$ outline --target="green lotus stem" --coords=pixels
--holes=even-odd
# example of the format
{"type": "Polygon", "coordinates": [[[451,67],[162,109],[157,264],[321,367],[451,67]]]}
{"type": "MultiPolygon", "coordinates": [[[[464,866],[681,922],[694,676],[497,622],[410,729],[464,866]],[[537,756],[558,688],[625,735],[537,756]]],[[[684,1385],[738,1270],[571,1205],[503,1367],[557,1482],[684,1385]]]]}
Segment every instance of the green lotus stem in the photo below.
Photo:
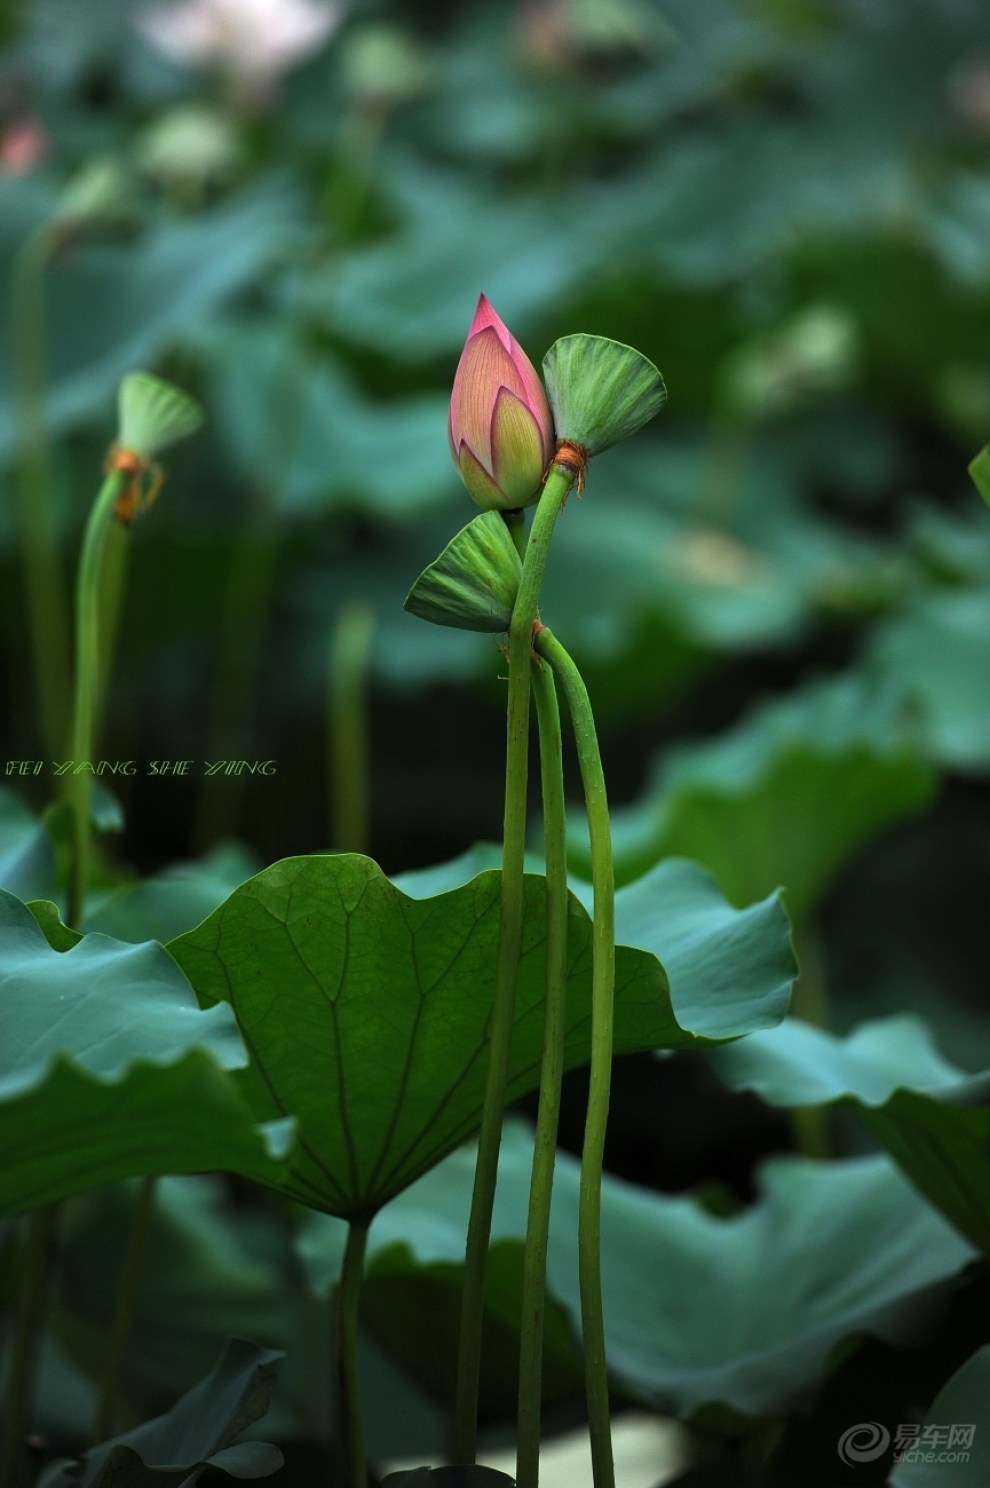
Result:
{"type": "Polygon", "coordinates": [[[350,1221],[337,1295],[336,1318],[336,1343],[339,1429],[344,1461],[344,1482],[348,1488],[367,1488],[367,1480],[357,1363],[357,1337],[359,1305],[369,1224],[350,1221]]]}
{"type": "Polygon", "coordinates": [[[67,739],[66,699],[69,694],[68,620],[59,554],[45,416],[46,384],[45,357],[45,276],[55,239],[46,222],[29,234],[17,253],[12,268],[12,366],[17,424],[16,485],[31,639],[42,728],[48,750],[59,757],[67,739]]]}
{"type": "Polygon", "coordinates": [[[460,1326],[453,1445],[454,1463],[467,1466],[475,1462],[481,1361],[485,1278],[513,1024],[517,970],[521,945],[527,788],[532,630],[554,525],[575,473],[566,467],[552,464],[535,513],[524,558],[520,585],[510,623],[506,774],[500,923],[487,1072],[467,1240],[460,1326]]]}
{"type": "MultiPolygon", "coordinates": [[[[76,664],[72,758],[77,763],[91,760],[95,740],[97,708],[101,682],[100,657],[100,601],[102,568],[108,530],[116,502],[128,478],[123,472],[113,471],[105,479],[91,510],[85,531],[78,572],[76,596],[76,664]]],[[[90,777],[85,772],[71,776],[70,795],[73,827],[67,919],[70,925],[77,926],[83,910],[89,865],[91,828],[90,815],[90,777]]]]}
{"type": "Polygon", "coordinates": [[[119,1286],[111,1330],[105,1349],[97,1409],[94,1419],[93,1442],[97,1444],[111,1437],[113,1432],[121,1362],[126,1344],[132,1328],[139,1286],[154,1212],[157,1183],[156,1176],[146,1176],[141,1183],[119,1286]]]}
{"type": "Polygon", "coordinates": [[[126,595],[131,547],[129,530],[120,523],[111,523],[107,535],[107,544],[102,564],[100,601],[100,678],[96,709],[97,717],[101,717],[118,642],[126,595]]]}
{"type": "Polygon", "coordinates": [[[365,853],[368,849],[370,832],[369,825],[368,719],[367,712],[368,673],[375,622],[374,611],[369,604],[355,600],[340,611],[331,644],[330,673],[330,706],[332,841],[337,851],[365,853]]]}
{"type": "Polygon", "coordinates": [[[533,694],[536,707],[540,744],[547,896],[547,939],[545,1015],[539,1098],[523,1267],[517,1453],[517,1488],[537,1488],[539,1468],[546,1268],[552,1189],[556,1153],[564,1059],[567,963],[568,901],[566,854],[566,821],[560,717],[552,672],[537,661],[533,665],[533,694]]]}
{"type": "Polygon", "coordinates": [[[30,1216],[20,1283],[17,1314],[9,1361],[6,1405],[2,1442],[0,1446],[0,1488],[12,1488],[19,1481],[25,1431],[25,1418],[30,1402],[35,1356],[45,1309],[48,1257],[54,1207],[49,1205],[33,1210],[30,1216]]]}
{"type": "Polygon", "coordinates": [[[573,728],[585,797],[590,840],[594,901],[592,1015],[590,1082],[580,1178],[579,1205],[579,1277],[588,1415],[595,1488],[614,1488],[614,1480],[601,1280],[601,1180],[611,1081],[615,961],[614,873],[607,795],[593,713],[586,687],[573,660],[548,629],[538,627],[535,647],[550,663],[564,691],[573,728]]]}
{"type": "Polygon", "coordinates": [[[522,509],[506,509],[501,512],[502,519],[508,529],[521,560],[525,560],[526,547],[525,514],[522,509]]]}

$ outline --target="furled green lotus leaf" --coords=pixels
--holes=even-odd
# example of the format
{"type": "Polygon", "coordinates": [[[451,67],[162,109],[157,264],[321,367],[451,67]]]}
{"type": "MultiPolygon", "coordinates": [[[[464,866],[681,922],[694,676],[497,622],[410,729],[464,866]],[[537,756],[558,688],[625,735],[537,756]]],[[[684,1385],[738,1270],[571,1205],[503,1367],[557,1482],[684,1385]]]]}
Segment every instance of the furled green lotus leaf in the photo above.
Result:
{"type": "Polygon", "coordinates": [[[146,372],[134,372],[126,375],[121,383],[119,395],[119,445],[149,459],[168,446],[194,433],[204,421],[200,406],[190,397],[172,385],[146,372]]]}
{"type": "Polygon", "coordinates": [[[463,629],[494,632],[507,632],[521,574],[521,561],[506,523],[497,511],[487,511],[476,517],[455,536],[439,556],[416,580],[405,601],[404,609],[435,624],[463,629]]]}
{"type": "Polygon", "coordinates": [[[630,436],[660,411],[666,400],[666,389],[659,370],[642,354],[625,345],[603,337],[577,333],[557,340],[542,361],[544,378],[558,438],[582,445],[588,457],[630,436]]]}

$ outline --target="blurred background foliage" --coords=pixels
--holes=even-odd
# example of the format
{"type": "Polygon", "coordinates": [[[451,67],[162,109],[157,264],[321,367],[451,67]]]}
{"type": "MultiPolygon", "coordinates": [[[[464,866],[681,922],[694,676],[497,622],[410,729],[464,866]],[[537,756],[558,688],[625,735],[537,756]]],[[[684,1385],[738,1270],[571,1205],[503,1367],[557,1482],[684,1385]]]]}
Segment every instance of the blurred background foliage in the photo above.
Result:
{"type": "MultiPolygon", "coordinates": [[[[737,900],[786,883],[793,911],[835,919],[838,983],[866,996],[861,940],[869,932],[872,997],[936,996],[927,964],[955,960],[965,988],[984,950],[945,926],[986,854],[980,777],[990,757],[982,682],[990,680],[990,531],[964,469],[990,430],[990,20],[976,0],[623,0],[431,7],[354,6],[297,49],[275,26],[237,49],[222,37],[202,65],[178,60],[161,11],[112,0],[36,1],[5,6],[0,64],[0,267],[24,287],[26,242],[49,225],[34,327],[44,333],[43,408],[66,584],[112,423],[116,382],[128,367],[151,364],[204,400],[207,430],[173,457],[164,496],[136,530],[101,756],[140,761],[136,775],[112,781],[127,818],[117,857],[147,871],[237,836],[262,860],[341,844],[331,805],[327,717],[334,644],[370,609],[370,848],[390,872],[420,866],[500,831],[503,686],[490,640],[425,627],[400,608],[411,579],[472,513],[445,449],[444,417],[451,376],[478,290],[490,296],[536,362],[555,336],[581,328],[634,342],[663,369],[671,394],[664,416],[631,443],[599,458],[560,527],[543,607],[590,673],[627,876],[670,850],[701,857],[737,900]],[[276,760],[274,776],[203,779],[201,759],[276,760]],[[931,851],[939,865],[907,912],[904,858],[931,851]],[[150,759],[195,759],[192,779],[148,778],[150,759]],[[732,796],[733,831],[705,828],[732,796]],[[873,935],[885,913],[899,934],[873,935]]],[[[16,515],[0,506],[5,757],[46,754],[25,629],[16,515]]],[[[18,331],[10,293],[0,305],[0,458],[11,481],[17,455],[18,331]]],[[[26,782],[40,807],[50,780],[26,782]]]]}
{"type": "MultiPolygon", "coordinates": [[[[111,781],[125,816],[110,857],[147,874],[209,851],[207,908],[255,862],[354,843],[332,809],[329,715],[347,685],[347,646],[368,654],[371,815],[365,845],[390,873],[428,865],[500,830],[505,706],[501,659],[489,638],[427,627],[401,610],[413,578],[473,513],[445,446],[448,388],[478,292],[485,291],[536,363],[557,336],[582,329],[633,343],[661,367],[670,393],[663,416],[628,444],[598,457],[558,527],[543,612],[583,664],[601,721],[620,873],[628,879],[671,852],[703,861],[738,905],[784,884],[805,970],[798,1004],[844,1031],[865,1016],[912,1009],[933,1019],[942,1048],[971,1070],[990,1066],[985,889],[990,856],[990,521],[965,473],[990,433],[990,14],[982,0],[554,0],[352,4],[306,52],[269,35],[251,65],[221,48],[203,66],[175,55],[148,18],[159,10],[118,0],[8,0],[0,6],[0,280],[15,287],[0,300],[0,476],[12,492],[30,397],[43,422],[66,588],[112,426],[120,374],[142,364],[190,389],[208,410],[204,433],[175,454],[155,509],[135,529],[100,758],[139,761],[137,774],[111,781]],[[275,760],[274,775],[202,778],[202,760],[275,760]],[[24,367],[24,314],[43,335],[44,369],[24,367]],[[151,759],[196,760],[188,779],[148,778],[151,759]]],[[[626,1060],[616,1092],[611,1167],[639,1181],[676,1190],[713,1175],[748,1196],[753,1157],[790,1143],[787,1119],[719,1086],[700,1055],[626,1060]]],[[[27,633],[16,506],[0,502],[1,734],[3,759],[47,757],[27,633]]],[[[264,1309],[255,1278],[267,1244],[260,1219],[226,1285],[237,1308],[264,1309]]],[[[0,852],[34,852],[21,803],[0,812],[0,852]]],[[[21,799],[40,811],[53,790],[48,774],[16,782],[21,799]]],[[[209,1193],[181,1225],[221,1233],[209,1193]]],[[[149,1358],[143,1387],[177,1375],[172,1360],[149,1358]]],[[[77,1219],[82,1232],[115,1223],[97,1207],[77,1219]]],[[[579,1090],[564,1135],[579,1145],[579,1090]]]]}

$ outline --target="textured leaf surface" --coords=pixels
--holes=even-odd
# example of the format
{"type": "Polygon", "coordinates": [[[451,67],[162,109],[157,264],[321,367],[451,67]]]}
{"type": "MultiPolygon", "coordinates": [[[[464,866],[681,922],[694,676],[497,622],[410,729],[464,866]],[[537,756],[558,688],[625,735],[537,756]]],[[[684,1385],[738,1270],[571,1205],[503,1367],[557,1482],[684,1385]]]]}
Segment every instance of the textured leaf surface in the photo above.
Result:
{"type": "Polygon", "coordinates": [[[881,625],[871,638],[867,659],[884,687],[896,689],[908,701],[918,717],[920,739],[927,755],[946,768],[971,772],[984,770],[990,761],[990,732],[987,728],[986,684],[990,677],[990,588],[923,595],[904,613],[881,625]]]}
{"type": "MultiPolygon", "coordinates": [[[[682,1416],[716,1401],[754,1415],[781,1413],[808,1397],[827,1370],[830,1353],[839,1342],[864,1332],[895,1340],[916,1337],[924,1315],[918,1298],[965,1266],[975,1253],[914,1191],[884,1155],[831,1162],[776,1157],[760,1166],[757,1201],[729,1219],[715,1217],[693,1199],[658,1195],[606,1177],[602,1186],[603,1278],[608,1356],[615,1379],[636,1396],[682,1416]]],[[[399,1265],[394,1246],[405,1243],[410,1269],[463,1262],[463,1238],[473,1179],[472,1152],[458,1152],[397,1199],[373,1222],[369,1237],[369,1275],[380,1262],[399,1265]]],[[[579,1327],[576,1244],[579,1167],[575,1159],[561,1154],[556,1168],[548,1271],[550,1288],[579,1327]]],[[[509,1123],[503,1145],[492,1235],[503,1245],[522,1243],[532,1148],[531,1135],[521,1123],[509,1123]]],[[[314,1214],[303,1225],[302,1252],[313,1284],[323,1289],[336,1275],[344,1226],[314,1214]]]]}
{"type": "Polygon", "coordinates": [[[124,1177],[140,1174],[226,1168],[272,1177],[281,1170],[273,1155],[285,1146],[287,1130],[258,1131],[238,1092],[233,1073],[245,1065],[246,1053],[229,1009],[200,1010],[184,977],[160,944],[125,945],[100,935],[85,936],[62,954],[52,948],[30,911],[10,894],[0,893],[0,1143],[4,1157],[0,1179],[0,1211],[13,1212],[124,1177]]]}
{"type": "MultiPolygon", "coordinates": [[[[461,887],[429,899],[411,899],[387,880],[375,863],[353,854],[286,859],[241,886],[203,925],[169,945],[204,1005],[230,1001],[252,1058],[245,1084],[258,1120],[293,1115],[302,1135],[289,1186],[299,1198],[340,1215],[371,1214],[476,1129],[479,1120],[497,944],[500,878],[486,872],[461,887]]],[[[620,947],[617,957],[616,1047],[618,1051],[696,1045],[695,1021],[709,1038],[730,1038],[782,1017],[793,968],[785,917],[777,904],[752,912],[763,917],[763,995],[756,991],[752,962],[738,1004],[725,996],[726,970],[737,950],[738,918],[730,912],[712,929],[707,958],[683,956],[677,1021],[671,1008],[666,975],[651,948],[620,947]]],[[[510,1101],[537,1084],[542,1035],[545,921],[545,881],[532,876],[526,882],[524,927],[509,1084],[510,1101]]],[[[579,1065],[589,1054],[591,923],[586,911],[574,900],[570,910],[567,1066],[579,1065]]],[[[686,891],[668,910],[664,888],[677,874],[654,881],[657,923],[674,941],[679,916],[712,914],[711,885],[699,879],[700,911],[686,891]]]]}
{"type": "MultiPolygon", "coordinates": [[[[216,1359],[218,1341],[227,1337],[258,1338],[282,1347],[289,1330],[289,1310],[277,1284],[278,1252],[261,1259],[229,1203],[229,1185],[222,1177],[163,1177],[156,1185],[150,1231],[120,1374],[122,1396],[141,1420],[210,1371],[216,1359]]],[[[104,1354],[107,1318],[112,1317],[142,1184],[115,1184],[74,1200],[60,1214],[61,1263],[53,1291],[52,1326],[63,1352],[91,1373],[104,1354]]]]}
{"type": "Polygon", "coordinates": [[[760,1033],[740,1044],[711,1051],[711,1057],[722,1077],[734,1088],[752,1089],[774,1105],[805,1106],[844,1100],[857,1104],[861,1117],[918,1188],[975,1244],[990,1252],[990,1071],[970,1076],[940,1056],[929,1030],[917,1017],[897,1016],[864,1024],[844,1039],[790,1018],[772,1033],[760,1033]]]}
{"type": "Polygon", "coordinates": [[[97,931],[127,942],[153,940],[165,942],[196,926],[241,882],[257,869],[258,863],[243,848],[229,845],[216,848],[202,860],[174,865],[153,876],[113,892],[88,912],[84,924],[87,931],[97,931]]]}
{"type": "Polygon", "coordinates": [[[43,825],[14,793],[0,789],[0,887],[24,899],[51,892],[54,881],[54,858],[51,842],[43,825]]]}
{"type": "MultiPolygon", "coordinates": [[[[190,329],[250,280],[297,231],[297,200],[283,181],[271,181],[193,220],[147,232],[131,245],[87,245],[79,254],[51,265],[48,277],[48,322],[51,328],[49,418],[52,429],[61,429],[111,404],[121,378],[136,366],[153,364],[164,345],[190,329]]],[[[9,354],[0,355],[0,459],[8,453],[14,437],[9,354]]],[[[6,353],[10,327],[0,318],[0,345],[6,353]]]]}
{"type": "Polygon", "coordinates": [[[113,1488],[165,1488],[182,1483],[208,1465],[238,1478],[266,1477],[282,1465],[282,1453],[270,1443],[255,1441],[236,1443],[236,1438],[267,1411],[281,1352],[239,1340],[230,1340],[212,1373],[181,1398],[169,1412],[87,1452],[81,1463],[53,1464],[41,1478],[42,1488],[113,1488]]]}

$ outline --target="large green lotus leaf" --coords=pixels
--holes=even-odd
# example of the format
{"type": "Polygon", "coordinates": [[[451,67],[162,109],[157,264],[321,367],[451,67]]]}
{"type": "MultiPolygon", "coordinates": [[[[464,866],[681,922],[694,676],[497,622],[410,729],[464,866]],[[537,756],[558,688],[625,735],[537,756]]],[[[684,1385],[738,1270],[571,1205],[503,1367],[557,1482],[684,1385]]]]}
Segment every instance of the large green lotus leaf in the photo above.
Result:
{"type": "Polygon", "coordinates": [[[418,515],[445,502],[458,485],[445,437],[448,396],[429,392],[384,401],[367,398],[344,367],[322,352],[318,357],[298,334],[267,322],[259,325],[228,318],[196,337],[196,347],[213,368],[215,421],[230,457],[245,479],[263,483],[276,494],[281,511],[300,517],[320,515],[332,510],[365,509],[390,517],[418,515]]]}
{"type": "Polygon", "coordinates": [[[990,588],[923,595],[903,614],[878,627],[868,650],[868,661],[884,687],[898,690],[917,709],[921,740],[926,753],[938,763],[954,770],[981,771],[990,763],[990,732],[987,727],[986,683],[990,678],[990,588]]]}
{"type": "Polygon", "coordinates": [[[938,1051],[928,1029],[918,1018],[904,1015],[868,1022],[844,1039],[791,1018],[771,1033],[758,1033],[740,1044],[710,1051],[721,1077],[735,1089],[752,1089],[771,1104],[800,1107],[846,1100],[856,1105],[863,1120],[925,1196],[975,1244],[990,1252],[990,1071],[972,1076],[952,1065],[938,1051]]]}
{"type": "Polygon", "coordinates": [[[920,1191],[958,1227],[959,1231],[990,1255],[990,1103],[990,1071],[982,1082],[981,1105],[959,1105],[907,1090],[897,1090],[883,1107],[863,1107],[860,1114],[870,1129],[920,1191]]]}
{"type": "MultiPolygon", "coordinates": [[[[244,1083],[258,1121],[291,1115],[299,1122],[300,1143],[287,1190],[306,1202],[343,1216],[370,1215],[476,1130],[480,1115],[498,934],[500,875],[490,871],[437,898],[413,899],[395,887],[372,861],[355,854],[285,859],[243,885],[198,928],[168,946],[206,1007],[226,1000],[233,1008],[252,1060],[244,1083]]],[[[762,999],[754,991],[748,970],[738,1008],[720,994],[740,940],[731,913],[694,964],[678,997],[679,1023],[672,1011],[665,971],[651,950],[620,947],[617,954],[616,1051],[693,1046],[706,1039],[735,1037],[782,1017],[793,967],[784,913],[773,903],[754,912],[764,917],[762,999]]],[[[545,961],[545,880],[528,877],[508,1095],[513,1100],[537,1084],[542,1040],[545,961]]],[[[591,921],[576,899],[570,907],[567,1066],[574,1067],[589,1058],[591,921]]],[[[657,922],[673,940],[684,902],[667,907],[662,877],[655,881],[657,922]]],[[[702,905],[696,924],[711,910],[708,883],[697,885],[702,905]]]]}
{"type": "Polygon", "coordinates": [[[282,1453],[273,1445],[260,1441],[238,1442],[245,1429],[266,1413],[276,1378],[275,1365],[283,1354],[240,1339],[230,1339],[210,1374],[178,1400],[169,1412],[88,1451],[80,1462],[53,1463],[43,1474],[38,1488],[150,1488],[174,1488],[199,1476],[207,1466],[237,1478],[266,1477],[282,1465],[282,1453]]]}
{"type": "Polygon", "coordinates": [[[0,1134],[4,1156],[0,1178],[0,1212],[15,1212],[124,1177],[142,1174],[228,1168],[271,1180],[281,1172],[279,1157],[289,1139],[287,1127],[258,1130],[238,1091],[233,1075],[247,1062],[244,1048],[229,1009],[200,1010],[184,977],[160,944],[125,945],[101,935],[84,936],[71,950],[54,951],[30,911],[10,894],[0,892],[0,1134]]]}
{"type": "Polygon", "coordinates": [[[86,931],[97,931],[127,942],[154,940],[165,942],[200,923],[236,886],[257,869],[257,861],[240,846],[228,844],[214,849],[200,861],[177,864],[152,877],[116,890],[87,913],[84,923],[86,931]]]}
{"type": "MultiPolygon", "coordinates": [[[[58,430],[113,405],[120,379],[137,366],[153,364],[163,349],[250,281],[298,231],[298,199],[284,180],[269,181],[198,217],[180,223],[166,222],[127,244],[89,244],[51,264],[46,280],[50,392],[47,411],[51,429],[58,430]]],[[[0,305],[0,460],[11,450],[13,427],[9,309],[0,305]]]]}
{"type": "MultiPolygon", "coordinates": [[[[611,813],[617,876],[625,882],[667,854],[689,857],[708,867],[731,902],[745,904],[783,884],[790,913],[799,924],[809,914],[846,861],[885,826],[921,808],[931,797],[935,784],[933,773],[901,731],[897,703],[854,676],[811,686],[796,696],[767,704],[716,741],[678,749],[669,757],[637,804],[611,813]]],[[[576,868],[586,874],[589,855],[581,839],[571,855],[576,868]]]]}
{"type": "MultiPolygon", "coordinates": [[[[633,1395],[680,1416],[717,1401],[753,1415],[779,1415],[808,1397],[825,1373],[834,1347],[864,1332],[895,1340],[915,1338],[925,1316],[918,1300],[965,1265],[975,1253],[914,1191],[885,1155],[828,1162],[789,1157],[769,1159],[759,1170],[757,1201],[731,1218],[715,1217],[693,1198],[661,1196],[605,1176],[602,1192],[603,1280],[608,1355],[613,1378],[633,1395]]],[[[369,1278],[380,1264],[400,1265],[396,1246],[405,1245],[410,1272],[463,1261],[463,1239],[473,1179],[472,1152],[456,1153],[376,1216],[368,1236],[369,1278]]],[[[549,1287],[579,1326],[577,1271],[578,1162],[560,1153],[556,1166],[548,1269],[549,1287]]],[[[522,1243],[532,1150],[531,1134],[520,1122],[509,1122],[504,1133],[492,1233],[501,1246],[522,1243]]],[[[311,1282],[322,1291],[338,1271],[343,1226],[324,1215],[305,1219],[299,1245],[311,1282]]]]}
{"type": "MultiPolygon", "coordinates": [[[[884,1156],[827,1163],[788,1158],[771,1159],[760,1170],[760,1198],[751,1208],[728,1220],[714,1218],[689,1200],[660,1198],[619,1183],[610,1184],[603,1212],[604,1297],[611,1368],[632,1391],[680,1413],[708,1401],[721,1401],[753,1414],[779,1413],[806,1396],[824,1374],[832,1348],[841,1340],[864,1331],[895,1339],[912,1336],[919,1320],[918,1294],[956,1273],[974,1254],[970,1247],[923,1201],[884,1156]]],[[[565,1298],[564,1277],[572,1286],[576,1270],[577,1201],[563,1185],[550,1276],[553,1291],[565,1298]]]]}
{"type": "Polygon", "coordinates": [[[10,791],[0,788],[0,888],[25,899],[50,893],[54,886],[54,857],[51,841],[43,825],[20,798],[10,791]]]}
{"type": "Polygon", "coordinates": [[[910,1446],[905,1460],[895,1466],[890,1478],[891,1488],[983,1488],[990,1479],[990,1433],[987,1429],[987,1402],[990,1397],[990,1346],[984,1346],[975,1352],[950,1378],[934,1400],[921,1433],[910,1446]],[[930,1453],[935,1460],[925,1460],[930,1453]]]}
{"type": "MultiPolygon", "coordinates": [[[[735,655],[766,647],[793,647],[817,614],[851,616],[873,612],[897,588],[897,567],[885,549],[797,504],[794,496],[812,484],[837,441],[836,429],[825,424],[810,431],[804,442],[757,439],[721,453],[722,465],[700,439],[666,429],[662,437],[652,427],[590,462],[585,500],[569,501],[554,533],[554,554],[543,589],[543,617],[576,650],[583,664],[596,663],[606,698],[623,680],[609,681],[609,672],[624,665],[637,632],[650,625],[668,649],[735,655]]],[[[640,641],[644,670],[625,680],[629,707],[640,707],[646,687],[658,691],[670,660],[652,655],[640,641]]],[[[877,430],[870,426],[849,437],[842,480],[855,485],[857,464],[876,465],[877,430]]],[[[692,657],[681,656],[678,671],[692,657]]]]}
{"type": "MultiPolygon", "coordinates": [[[[710,876],[695,863],[670,858],[637,880],[617,889],[615,905],[617,943],[655,954],[667,973],[672,1004],[679,1022],[715,1039],[725,1038],[727,1029],[745,1022],[750,1030],[778,1024],[796,971],[787,922],[777,893],[740,911],[729,905],[710,876]]],[[[498,845],[481,842],[447,863],[401,875],[394,882],[417,899],[449,890],[502,861],[498,845]]],[[[587,881],[571,878],[570,889],[591,914],[594,892],[587,881]]],[[[536,855],[527,855],[527,866],[542,872],[542,864],[536,855]]]]}
{"type": "Polygon", "coordinates": [[[711,1050],[710,1058],[722,1078],[732,1087],[753,1090],[763,1099],[777,1105],[797,1107],[822,1104],[849,1097],[865,1105],[881,1106],[899,1089],[912,1089],[938,1095],[963,1088],[969,1078],[940,1054],[926,1025],[914,1015],[898,1015],[864,1023],[844,1038],[790,1017],[771,1032],[760,1033],[737,1045],[711,1050]]]}
{"type": "MultiPolygon", "coordinates": [[[[276,1256],[266,1263],[251,1251],[251,1241],[228,1202],[227,1186],[221,1178],[167,1177],[157,1181],[149,1233],[120,1375],[122,1393],[139,1420],[208,1371],[215,1360],[217,1340],[229,1336],[257,1338],[282,1347],[286,1342],[289,1316],[276,1274],[276,1256]]],[[[61,1261],[49,1322],[64,1352],[83,1371],[98,1379],[105,1347],[107,1323],[114,1313],[141,1184],[116,1184],[76,1199],[60,1216],[61,1261]]]]}
{"type": "Polygon", "coordinates": [[[304,285],[301,296],[305,310],[339,334],[407,361],[458,350],[465,339],[479,289],[483,289],[535,364],[542,349],[526,342],[526,322],[556,303],[596,256],[596,248],[582,231],[578,207],[573,198],[563,199],[551,213],[539,198],[494,200],[490,194],[405,152],[392,158],[391,186],[401,197],[408,216],[402,231],[376,243],[364,244],[330,269],[321,266],[304,285]]]}
{"type": "MultiPolygon", "coordinates": [[[[362,1321],[382,1348],[430,1397],[449,1410],[455,1402],[458,1359],[458,1341],[463,1283],[463,1232],[460,1259],[415,1264],[406,1245],[399,1241],[387,1251],[378,1251],[368,1270],[362,1296],[362,1321]],[[423,1337],[432,1339],[428,1357],[424,1358],[423,1337]]],[[[482,1419],[495,1422],[513,1418],[518,1404],[519,1329],[522,1301],[523,1253],[518,1241],[496,1242],[489,1251],[485,1290],[484,1350],[481,1381],[482,1419]]],[[[581,1357],[568,1311],[554,1298],[548,1296],[544,1310],[543,1375],[542,1395],[545,1409],[582,1399],[584,1381],[581,1357]]]]}

